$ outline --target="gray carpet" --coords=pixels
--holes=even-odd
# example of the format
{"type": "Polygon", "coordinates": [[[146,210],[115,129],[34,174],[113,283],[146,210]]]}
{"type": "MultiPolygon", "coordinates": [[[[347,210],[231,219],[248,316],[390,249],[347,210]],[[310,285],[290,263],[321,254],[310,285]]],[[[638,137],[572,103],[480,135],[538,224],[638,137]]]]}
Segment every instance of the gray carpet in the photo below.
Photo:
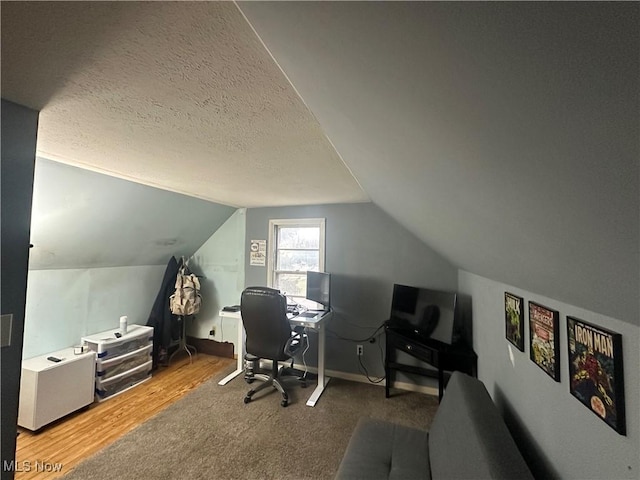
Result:
{"type": "Polygon", "coordinates": [[[428,428],[437,407],[437,398],[423,394],[396,390],[390,399],[385,399],[383,387],[336,379],[332,380],[314,408],[304,405],[313,388],[290,388],[290,405],[286,408],[280,407],[280,394],[271,389],[260,392],[249,405],[242,402],[249,387],[240,376],[223,387],[216,384],[228,371],[205,383],[189,394],[94,456],[86,460],[64,477],[65,480],[86,479],[305,479],[333,479],[357,419],[364,416],[386,419],[424,429],[428,428]]]}

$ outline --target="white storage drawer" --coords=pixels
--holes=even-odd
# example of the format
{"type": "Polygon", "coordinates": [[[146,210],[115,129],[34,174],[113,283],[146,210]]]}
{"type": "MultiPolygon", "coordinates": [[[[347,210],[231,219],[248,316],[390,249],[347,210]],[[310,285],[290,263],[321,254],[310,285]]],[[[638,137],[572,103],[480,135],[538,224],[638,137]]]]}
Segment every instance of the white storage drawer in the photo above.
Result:
{"type": "Polygon", "coordinates": [[[133,369],[106,379],[96,377],[96,396],[99,402],[122,392],[150,378],[151,378],[152,360],[149,361],[133,369]]]}
{"type": "Polygon", "coordinates": [[[152,350],[152,345],[148,345],[136,350],[132,351],[123,355],[105,360],[100,358],[97,359],[96,366],[96,377],[104,381],[108,378],[124,373],[146,363],[151,360],[152,350]]]}
{"type": "Polygon", "coordinates": [[[99,359],[105,360],[126,354],[151,344],[153,340],[153,328],[139,325],[130,325],[126,334],[119,337],[115,334],[119,334],[119,329],[115,329],[81,338],[86,343],[90,349],[95,351],[99,359]]]}
{"type": "Polygon", "coordinates": [[[94,398],[95,352],[87,352],[75,356],[73,347],[25,360],[22,363],[22,368],[18,417],[18,425],[31,430],[36,430],[72,412],[92,403],[94,398]],[[48,357],[59,358],[59,362],[49,361],[48,357]]]}

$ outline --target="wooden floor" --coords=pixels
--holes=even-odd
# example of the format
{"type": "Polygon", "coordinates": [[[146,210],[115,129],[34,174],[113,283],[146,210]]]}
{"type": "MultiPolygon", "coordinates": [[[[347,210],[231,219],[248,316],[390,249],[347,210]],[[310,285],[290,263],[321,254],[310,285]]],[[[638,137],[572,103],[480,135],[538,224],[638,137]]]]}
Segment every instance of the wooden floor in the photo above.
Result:
{"type": "Polygon", "coordinates": [[[58,478],[71,470],[84,459],[104,448],[134,428],[173,403],[211,377],[220,373],[235,363],[234,359],[211,356],[199,353],[190,364],[186,352],[184,356],[176,357],[170,366],[157,368],[151,379],[117,396],[100,403],[93,403],[89,407],[42,428],[39,432],[35,433],[21,428],[17,441],[15,478],[19,480],[34,479],[51,479],[58,478]]]}

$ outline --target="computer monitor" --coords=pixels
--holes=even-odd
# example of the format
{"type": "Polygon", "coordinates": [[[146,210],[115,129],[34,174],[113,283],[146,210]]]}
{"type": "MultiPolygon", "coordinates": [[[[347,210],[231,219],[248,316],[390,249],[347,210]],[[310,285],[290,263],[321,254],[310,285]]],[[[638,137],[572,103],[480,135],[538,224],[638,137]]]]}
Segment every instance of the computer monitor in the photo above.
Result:
{"type": "Polygon", "coordinates": [[[331,275],[325,272],[307,271],[306,294],[306,298],[321,305],[321,310],[329,310],[331,305],[330,285],[331,275]]]}

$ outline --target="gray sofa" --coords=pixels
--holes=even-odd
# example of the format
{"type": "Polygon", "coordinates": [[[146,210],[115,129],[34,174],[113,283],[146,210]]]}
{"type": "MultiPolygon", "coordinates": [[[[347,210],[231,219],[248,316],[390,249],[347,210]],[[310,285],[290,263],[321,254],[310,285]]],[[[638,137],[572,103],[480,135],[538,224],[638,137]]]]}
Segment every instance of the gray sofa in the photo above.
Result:
{"type": "Polygon", "coordinates": [[[426,431],[368,418],[361,419],[355,428],[337,474],[337,479],[403,479],[533,479],[532,475],[516,446],[501,416],[482,382],[460,372],[453,372],[429,431],[426,431]]]}

